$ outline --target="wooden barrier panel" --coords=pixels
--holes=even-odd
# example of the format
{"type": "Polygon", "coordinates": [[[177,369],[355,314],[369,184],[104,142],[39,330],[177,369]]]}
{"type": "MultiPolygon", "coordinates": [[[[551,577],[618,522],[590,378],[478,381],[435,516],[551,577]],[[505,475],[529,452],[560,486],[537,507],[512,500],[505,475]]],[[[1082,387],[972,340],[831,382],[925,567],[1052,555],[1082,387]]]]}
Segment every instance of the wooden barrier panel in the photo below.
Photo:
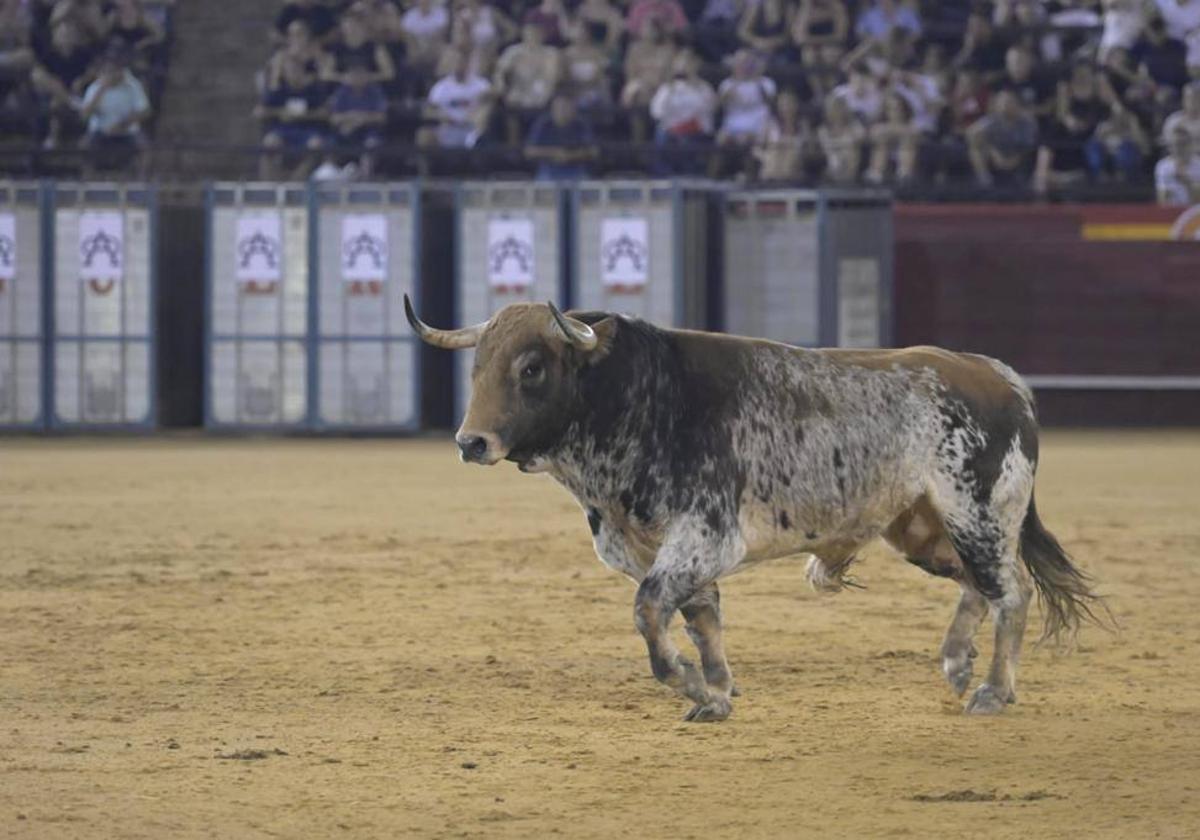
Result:
{"type": "Polygon", "coordinates": [[[1154,422],[1200,422],[1200,343],[1195,339],[1200,320],[1200,242],[1167,240],[1177,211],[1152,207],[908,206],[896,208],[896,335],[898,345],[929,343],[996,356],[1010,363],[1042,390],[1043,415],[1052,421],[1076,423],[1136,422],[1142,414],[1154,415],[1154,422]],[[1114,392],[1144,392],[1142,401],[1113,397],[1114,392]],[[1088,391],[1066,398],[1063,391],[1088,391]]]}

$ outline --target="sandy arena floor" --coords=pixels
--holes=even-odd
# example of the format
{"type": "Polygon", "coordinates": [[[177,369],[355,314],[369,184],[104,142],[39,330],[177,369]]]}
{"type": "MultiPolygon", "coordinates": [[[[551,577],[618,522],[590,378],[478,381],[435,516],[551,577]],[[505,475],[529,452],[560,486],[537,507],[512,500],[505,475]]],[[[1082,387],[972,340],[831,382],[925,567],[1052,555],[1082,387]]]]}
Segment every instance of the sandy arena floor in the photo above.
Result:
{"type": "Polygon", "coordinates": [[[729,655],[743,695],[723,725],[681,724],[687,704],[653,682],[631,616],[632,586],[594,559],[584,516],[549,479],[457,464],[449,439],[413,441],[0,440],[0,837],[90,838],[281,837],[816,837],[1195,838],[1200,826],[1200,434],[1047,434],[1038,497],[1043,518],[1102,584],[1124,629],[1117,638],[1089,629],[1071,657],[1031,651],[1024,660],[1019,703],[1001,718],[965,718],[941,680],[935,655],[957,591],[878,548],[858,572],[868,590],[821,597],[806,588],[802,561],[778,561],[723,583],[729,655]]]}

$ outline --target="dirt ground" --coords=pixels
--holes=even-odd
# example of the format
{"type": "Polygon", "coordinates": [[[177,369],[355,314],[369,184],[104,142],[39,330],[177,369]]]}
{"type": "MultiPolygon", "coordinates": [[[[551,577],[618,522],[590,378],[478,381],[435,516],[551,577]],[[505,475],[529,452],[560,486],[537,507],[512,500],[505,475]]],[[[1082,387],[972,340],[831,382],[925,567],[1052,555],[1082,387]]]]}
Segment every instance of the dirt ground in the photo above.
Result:
{"type": "Polygon", "coordinates": [[[1117,637],[1089,629],[1070,657],[1030,650],[1022,666],[1019,703],[999,718],[966,718],[940,677],[935,654],[956,597],[954,584],[928,577],[879,547],[858,572],[867,589],[830,596],[809,591],[799,559],[764,565],[723,583],[728,650],[743,695],[725,724],[681,723],[687,704],[653,681],[631,619],[632,585],[595,560],[584,517],[567,494],[546,478],[457,464],[450,440],[382,441],[150,439],[0,440],[0,837],[173,838],[202,837],[931,837],[1199,837],[1200,816],[1200,433],[1048,433],[1037,495],[1043,518],[1101,583],[1123,628],[1117,637]]]}

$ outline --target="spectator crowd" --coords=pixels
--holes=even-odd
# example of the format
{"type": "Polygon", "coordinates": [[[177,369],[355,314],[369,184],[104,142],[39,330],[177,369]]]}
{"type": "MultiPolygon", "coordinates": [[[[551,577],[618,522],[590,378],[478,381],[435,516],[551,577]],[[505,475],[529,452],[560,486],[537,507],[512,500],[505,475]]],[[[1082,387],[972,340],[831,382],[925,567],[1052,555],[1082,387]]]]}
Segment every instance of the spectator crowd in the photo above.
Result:
{"type": "Polygon", "coordinates": [[[84,149],[85,174],[98,167],[119,167],[135,160],[152,128],[155,107],[165,81],[170,0],[148,3],[138,0],[0,0],[0,137],[35,144],[43,150],[84,149]]]}
{"type": "Polygon", "coordinates": [[[1200,201],[1200,0],[692,0],[353,0],[289,0],[279,12],[272,35],[277,45],[263,72],[261,105],[267,172],[274,175],[286,161],[329,178],[366,168],[388,147],[446,152],[451,166],[487,165],[534,171],[545,178],[575,178],[601,169],[839,184],[933,185],[962,183],[1043,195],[1079,183],[1155,183],[1162,201],[1200,201]]]}

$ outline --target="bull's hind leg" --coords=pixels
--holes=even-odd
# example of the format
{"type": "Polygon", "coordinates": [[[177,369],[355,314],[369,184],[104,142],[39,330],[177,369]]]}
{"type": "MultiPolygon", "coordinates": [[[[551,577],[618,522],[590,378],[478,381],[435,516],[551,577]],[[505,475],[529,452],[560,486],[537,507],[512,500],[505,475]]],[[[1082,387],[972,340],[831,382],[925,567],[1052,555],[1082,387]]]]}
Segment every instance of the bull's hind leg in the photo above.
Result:
{"type": "MultiPolygon", "coordinates": [[[[1032,589],[1018,559],[1019,521],[994,504],[978,505],[971,500],[946,510],[944,520],[947,533],[974,587],[985,599],[993,615],[995,627],[995,645],[987,680],[976,689],[966,706],[966,712],[976,714],[996,714],[1016,699],[1016,672],[1032,589]]],[[[972,611],[977,608],[969,604],[964,622],[975,621],[972,611]]]]}

